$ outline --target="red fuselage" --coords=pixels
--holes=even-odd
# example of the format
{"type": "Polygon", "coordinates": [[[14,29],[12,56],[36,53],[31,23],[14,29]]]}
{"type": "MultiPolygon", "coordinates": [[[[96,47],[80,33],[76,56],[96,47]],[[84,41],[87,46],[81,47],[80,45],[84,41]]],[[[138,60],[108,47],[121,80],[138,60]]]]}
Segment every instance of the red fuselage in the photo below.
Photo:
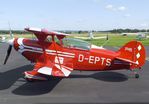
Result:
{"type": "Polygon", "coordinates": [[[108,70],[127,69],[129,69],[130,65],[131,64],[118,60],[114,59],[120,54],[118,52],[112,51],[102,48],[97,48],[91,47],[90,50],[84,50],[79,48],[71,47],[66,47],[62,45],[64,44],[60,44],[53,41],[51,42],[46,42],[48,41],[42,42],[42,43],[36,40],[26,39],[21,38],[17,38],[15,39],[14,40],[13,45],[16,51],[20,52],[22,55],[30,61],[35,63],[38,62],[44,63],[45,62],[48,64],[49,61],[54,62],[55,55],[56,56],[67,58],[66,60],[61,60],[65,62],[61,62],[63,63],[73,63],[73,69],[78,70],[87,70],[89,71],[94,70],[99,71],[108,70]]]}

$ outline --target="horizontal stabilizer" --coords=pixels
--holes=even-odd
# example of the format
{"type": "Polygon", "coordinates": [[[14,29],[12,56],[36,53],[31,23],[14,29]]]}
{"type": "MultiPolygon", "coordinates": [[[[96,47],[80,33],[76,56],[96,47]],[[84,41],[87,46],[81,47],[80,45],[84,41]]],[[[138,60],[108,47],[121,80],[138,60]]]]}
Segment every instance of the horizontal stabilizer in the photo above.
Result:
{"type": "Polygon", "coordinates": [[[116,57],[116,59],[127,62],[134,64],[138,65],[137,64],[137,63],[128,59],[120,58],[121,57],[116,57]]]}

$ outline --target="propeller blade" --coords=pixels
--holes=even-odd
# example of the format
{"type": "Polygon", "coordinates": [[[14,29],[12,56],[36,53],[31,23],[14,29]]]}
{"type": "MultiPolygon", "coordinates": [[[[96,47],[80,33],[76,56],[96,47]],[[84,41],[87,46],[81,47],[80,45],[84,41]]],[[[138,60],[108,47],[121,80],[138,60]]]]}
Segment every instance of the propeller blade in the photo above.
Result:
{"type": "Polygon", "coordinates": [[[9,34],[11,39],[14,37],[11,29],[10,22],[8,20],[9,30],[9,34]]]}
{"type": "Polygon", "coordinates": [[[6,57],[4,61],[4,65],[5,65],[10,55],[12,49],[12,45],[9,45],[7,52],[7,53],[6,57]]]}

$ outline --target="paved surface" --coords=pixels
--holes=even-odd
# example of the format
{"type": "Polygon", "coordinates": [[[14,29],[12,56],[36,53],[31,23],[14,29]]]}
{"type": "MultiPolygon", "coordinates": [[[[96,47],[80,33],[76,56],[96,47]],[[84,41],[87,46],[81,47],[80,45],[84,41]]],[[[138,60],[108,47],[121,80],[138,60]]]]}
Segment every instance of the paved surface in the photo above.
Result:
{"type": "MultiPolygon", "coordinates": [[[[25,104],[29,103],[34,104],[38,104],[61,103],[109,103],[107,104],[112,103],[112,104],[119,103],[131,103],[135,104],[144,103],[148,104],[149,102],[149,62],[147,61],[143,68],[144,70],[140,72],[141,77],[139,78],[141,79],[135,79],[130,71],[123,70],[123,71],[100,72],[82,72],[74,71],[69,78],[62,79],[51,79],[50,81],[29,83],[24,80],[22,74],[25,70],[29,70],[33,68],[25,58],[21,57],[22,56],[13,50],[11,55],[7,63],[7,65],[2,65],[8,45],[4,45],[0,47],[0,60],[1,64],[0,71],[0,104],[25,104]]],[[[149,47],[147,47],[147,53],[149,57],[149,47]]]]}

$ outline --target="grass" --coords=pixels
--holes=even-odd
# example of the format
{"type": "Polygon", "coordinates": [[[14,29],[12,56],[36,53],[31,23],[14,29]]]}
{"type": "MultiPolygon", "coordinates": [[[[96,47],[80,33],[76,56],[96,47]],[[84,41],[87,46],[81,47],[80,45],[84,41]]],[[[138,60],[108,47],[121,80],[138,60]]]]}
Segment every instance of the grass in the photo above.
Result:
{"type": "MultiPolygon", "coordinates": [[[[113,34],[109,33],[108,36],[109,36],[109,40],[107,42],[106,41],[106,39],[91,39],[93,40],[85,39],[84,40],[90,43],[94,44],[98,46],[100,46],[104,44],[106,42],[106,44],[103,46],[122,46],[126,43],[132,40],[136,40],[136,36],[123,36],[119,34],[113,34]]],[[[32,34],[28,34],[22,35],[14,34],[15,39],[16,37],[21,38],[19,37],[28,38],[34,38],[36,37],[32,34]]],[[[139,41],[143,43],[144,44],[142,45],[149,46],[149,38],[147,39],[141,39],[143,40],[139,41]]],[[[107,34],[105,33],[94,33],[94,37],[107,36],[107,34]]],[[[89,35],[87,34],[75,34],[68,37],[72,37],[79,36],[87,37],[89,35]]],[[[9,37],[9,35],[4,35],[7,37],[9,37]]]]}
{"type": "Polygon", "coordinates": [[[98,40],[87,40],[87,41],[90,41],[92,43],[95,44],[99,46],[99,45],[103,45],[106,42],[105,46],[121,46],[130,41],[129,41],[134,40],[134,37],[131,36],[131,37],[123,37],[123,36],[109,36],[109,40],[108,41],[104,39],[98,39],[98,40]],[[107,42],[106,41],[107,41],[107,42]]]}
{"type": "MultiPolygon", "coordinates": [[[[112,33],[108,34],[109,38],[108,42],[106,39],[93,39],[91,40],[87,39],[83,39],[88,42],[89,42],[98,46],[100,46],[104,44],[104,46],[122,46],[128,42],[132,40],[136,40],[136,36],[131,36],[133,35],[127,36],[123,36],[119,34],[110,34],[112,33]]],[[[147,39],[143,39],[139,41],[143,43],[143,45],[148,46],[149,46],[149,38],[147,39]]],[[[93,35],[96,37],[101,36],[107,36],[107,34],[100,33],[98,34],[93,35]]],[[[83,36],[88,36],[86,35],[85,35],[83,36]]],[[[81,34],[80,36],[82,36],[81,34]]]]}
{"type": "MultiPolygon", "coordinates": [[[[14,34],[14,38],[35,38],[37,37],[33,34],[21,34],[23,35],[18,34],[14,34]]],[[[11,36],[9,34],[4,34],[6,35],[0,35],[1,36],[6,36],[4,37],[8,38],[11,36]]]]}

